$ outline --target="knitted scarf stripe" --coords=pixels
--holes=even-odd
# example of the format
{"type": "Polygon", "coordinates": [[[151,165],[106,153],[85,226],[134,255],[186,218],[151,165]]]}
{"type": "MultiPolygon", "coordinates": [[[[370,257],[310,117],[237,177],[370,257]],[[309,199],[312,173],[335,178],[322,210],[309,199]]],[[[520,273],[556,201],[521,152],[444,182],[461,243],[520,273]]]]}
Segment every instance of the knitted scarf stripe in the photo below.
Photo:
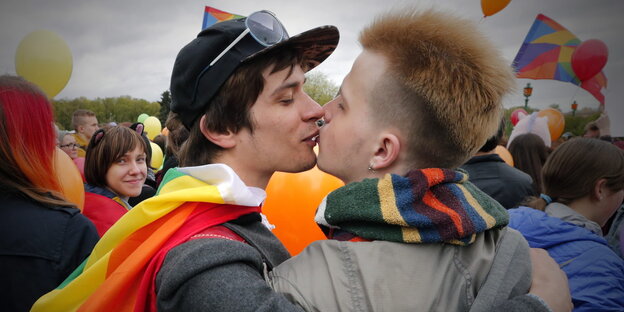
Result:
{"type": "Polygon", "coordinates": [[[325,219],[331,225],[366,239],[373,239],[411,243],[432,243],[441,242],[462,245],[467,245],[473,242],[477,234],[489,229],[506,225],[508,221],[508,214],[502,206],[467,181],[467,175],[461,172],[446,169],[431,168],[411,171],[407,176],[387,175],[381,179],[367,179],[361,182],[350,184],[333,192],[328,196],[325,211],[325,219]]]}

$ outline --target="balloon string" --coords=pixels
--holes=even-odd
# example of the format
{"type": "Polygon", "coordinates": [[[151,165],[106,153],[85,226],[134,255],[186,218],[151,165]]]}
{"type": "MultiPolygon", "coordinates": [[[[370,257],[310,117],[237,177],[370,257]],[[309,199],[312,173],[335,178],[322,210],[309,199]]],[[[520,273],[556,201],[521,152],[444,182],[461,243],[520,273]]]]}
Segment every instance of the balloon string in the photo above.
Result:
{"type": "Polygon", "coordinates": [[[581,87],[582,86],[578,85],[576,90],[575,91],[571,100],[569,101],[572,103],[574,101],[577,94],[581,87]]]}

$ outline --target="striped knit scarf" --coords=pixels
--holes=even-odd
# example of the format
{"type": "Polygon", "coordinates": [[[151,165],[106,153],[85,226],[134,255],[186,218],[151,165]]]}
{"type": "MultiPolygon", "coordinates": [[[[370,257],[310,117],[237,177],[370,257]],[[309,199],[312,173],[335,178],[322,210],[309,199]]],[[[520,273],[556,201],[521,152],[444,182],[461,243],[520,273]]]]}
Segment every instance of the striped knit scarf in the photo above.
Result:
{"type": "Polygon", "coordinates": [[[266,195],[263,190],[246,186],[230,167],[220,164],[195,167],[170,169],[165,176],[156,196],[144,201],[129,211],[110,228],[97,244],[89,258],[66,279],[58,288],[39,298],[30,311],[142,311],[155,310],[155,304],[153,278],[158,271],[167,251],[185,238],[210,226],[220,224],[237,218],[242,215],[254,212],[260,212],[260,206],[266,195]]]}
{"type": "Polygon", "coordinates": [[[409,243],[446,243],[460,245],[468,245],[474,242],[477,234],[493,228],[503,227],[509,223],[508,212],[498,203],[468,181],[468,176],[465,172],[446,169],[430,168],[410,171],[406,176],[387,175],[381,179],[366,179],[361,182],[349,184],[329,194],[319,208],[316,220],[330,238],[342,240],[379,240],[409,243]],[[359,239],[352,239],[354,235],[359,239]]]}

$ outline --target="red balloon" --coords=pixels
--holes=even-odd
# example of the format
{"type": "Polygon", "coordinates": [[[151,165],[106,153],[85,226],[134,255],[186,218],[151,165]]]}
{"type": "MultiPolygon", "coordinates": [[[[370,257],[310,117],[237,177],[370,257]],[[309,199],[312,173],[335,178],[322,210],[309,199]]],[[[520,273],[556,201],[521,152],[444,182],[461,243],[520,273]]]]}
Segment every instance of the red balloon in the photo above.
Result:
{"type": "Polygon", "coordinates": [[[581,81],[584,81],[592,78],[602,70],[606,63],[608,58],[608,48],[601,40],[595,39],[591,39],[583,42],[578,46],[577,46],[572,55],[571,60],[571,65],[574,72],[581,81]]]}
{"type": "Polygon", "coordinates": [[[517,108],[519,109],[516,109],[512,112],[510,117],[511,121],[514,126],[518,123],[520,119],[519,117],[519,113],[523,113],[525,115],[529,115],[527,111],[521,108],[517,108]]]}

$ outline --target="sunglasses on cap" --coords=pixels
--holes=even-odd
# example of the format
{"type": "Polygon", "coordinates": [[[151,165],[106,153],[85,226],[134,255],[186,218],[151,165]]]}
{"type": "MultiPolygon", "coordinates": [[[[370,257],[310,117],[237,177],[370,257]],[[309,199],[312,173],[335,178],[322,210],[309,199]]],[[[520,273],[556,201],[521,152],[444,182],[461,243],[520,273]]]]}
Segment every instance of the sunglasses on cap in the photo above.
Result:
{"type": "Polygon", "coordinates": [[[252,13],[245,20],[246,29],[225,48],[204,70],[204,71],[210,68],[241,40],[249,33],[257,42],[266,47],[274,45],[284,40],[289,38],[288,34],[285,28],[272,12],[264,10],[252,13]]]}

